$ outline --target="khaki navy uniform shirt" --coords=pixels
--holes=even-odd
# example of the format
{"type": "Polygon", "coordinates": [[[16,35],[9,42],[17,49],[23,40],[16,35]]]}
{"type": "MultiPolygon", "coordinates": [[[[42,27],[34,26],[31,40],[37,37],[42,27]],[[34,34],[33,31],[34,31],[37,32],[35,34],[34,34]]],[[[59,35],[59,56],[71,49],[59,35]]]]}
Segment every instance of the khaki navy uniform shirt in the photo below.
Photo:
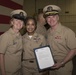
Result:
{"type": "Polygon", "coordinates": [[[59,22],[59,24],[56,30],[52,31],[51,28],[48,30],[48,33],[47,42],[50,46],[52,50],[53,54],[55,60],[60,59],[62,59],[63,60],[70,50],[76,49],[76,37],[74,32],[70,29],[64,26],[62,26],[59,22]]]}
{"type": "Polygon", "coordinates": [[[26,33],[23,37],[23,46],[24,50],[23,55],[23,59],[31,59],[35,58],[34,53],[34,48],[38,48],[39,47],[47,45],[46,44],[45,38],[41,35],[36,33],[34,33],[33,37],[30,39],[28,34],[26,33]]]}
{"type": "Polygon", "coordinates": [[[46,42],[44,36],[37,33],[34,33],[32,37],[30,38],[27,32],[23,37],[23,47],[24,51],[23,52],[23,56],[22,69],[23,75],[40,75],[42,74],[38,72],[37,64],[35,58],[34,52],[34,48],[38,48],[39,47],[47,45],[46,44],[46,42]]]}
{"type": "Polygon", "coordinates": [[[11,27],[9,30],[2,35],[0,37],[0,53],[5,54],[4,56],[5,58],[5,65],[6,75],[18,75],[20,74],[16,72],[21,68],[21,60],[22,46],[22,38],[20,34],[17,36],[17,35],[12,29],[11,27]],[[15,74],[16,73],[18,74],[15,74]]]}

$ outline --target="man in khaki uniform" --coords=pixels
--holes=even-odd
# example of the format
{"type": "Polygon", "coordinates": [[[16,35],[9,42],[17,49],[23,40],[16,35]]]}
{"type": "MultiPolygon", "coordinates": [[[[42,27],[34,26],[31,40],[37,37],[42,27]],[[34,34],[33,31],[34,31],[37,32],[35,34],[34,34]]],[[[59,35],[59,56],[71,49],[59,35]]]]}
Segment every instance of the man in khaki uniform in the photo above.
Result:
{"type": "Polygon", "coordinates": [[[11,23],[10,21],[11,28],[3,34],[0,36],[0,67],[1,75],[22,75],[20,73],[21,65],[21,61],[22,47],[22,39],[21,35],[19,31],[23,26],[24,25],[24,21],[27,15],[25,11],[21,10],[15,10],[11,12],[11,23]]]}
{"type": "Polygon", "coordinates": [[[43,35],[45,38],[46,36],[46,29],[44,25],[46,24],[45,18],[43,16],[43,12],[42,12],[38,14],[37,21],[37,27],[36,32],[43,35]]]}
{"type": "Polygon", "coordinates": [[[73,70],[72,60],[71,59],[75,56],[76,46],[76,37],[74,32],[70,29],[62,25],[59,21],[59,12],[61,11],[60,7],[59,7],[55,5],[47,5],[49,6],[45,6],[43,10],[44,14],[44,16],[47,22],[51,27],[48,31],[47,42],[50,46],[54,57],[54,59],[56,62],[54,66],[51,68],[54,70],[51,71],[50,69],[50,75],[72,75],[72,68],[73,70]]]}

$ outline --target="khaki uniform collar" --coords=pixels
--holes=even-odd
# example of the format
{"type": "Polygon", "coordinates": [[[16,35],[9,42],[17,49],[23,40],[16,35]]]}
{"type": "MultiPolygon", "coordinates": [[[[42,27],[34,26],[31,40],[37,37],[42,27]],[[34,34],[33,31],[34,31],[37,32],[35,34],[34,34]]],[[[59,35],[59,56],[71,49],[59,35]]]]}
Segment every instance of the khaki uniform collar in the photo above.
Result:
{"type": "MultiPolygon", "coordinates": [[[[34,33],[32,37],[33,38],[38,37],[38,34],[36,33],[34,33]]],[[[28,39],[29,37],[28,33],[27,32],[25,35],[28,39]]]]}
{"type": "MultiPolygon", "coordinates": [[[[52,32],[50,33],[59,32],[60,34],[61,30],[61,26],[62,27],[61,23],[59,23],[56,29],[52,32]]],[[[51,28],[48,30],[51,31],[51,28]]]]}
{"type": "Polygon", "coordinates": [[[61,30],[61,28],[62,26],[60,22],[55,31],[58,32],[62,31],[61,30]]]}

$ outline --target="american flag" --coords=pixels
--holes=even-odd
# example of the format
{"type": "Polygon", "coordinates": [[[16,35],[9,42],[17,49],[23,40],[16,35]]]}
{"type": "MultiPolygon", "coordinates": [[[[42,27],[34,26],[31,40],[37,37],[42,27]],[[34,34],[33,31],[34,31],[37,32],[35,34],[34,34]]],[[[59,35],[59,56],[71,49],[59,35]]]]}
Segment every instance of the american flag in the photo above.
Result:
{"type": "Polygon", "coordinates": [[[23,9],[23,0],[0,0],[0,34],[1,34],[7,30],[9,29],[10,25],[9,26],[10,18],[10,12],[16,9],[23,9]]]}

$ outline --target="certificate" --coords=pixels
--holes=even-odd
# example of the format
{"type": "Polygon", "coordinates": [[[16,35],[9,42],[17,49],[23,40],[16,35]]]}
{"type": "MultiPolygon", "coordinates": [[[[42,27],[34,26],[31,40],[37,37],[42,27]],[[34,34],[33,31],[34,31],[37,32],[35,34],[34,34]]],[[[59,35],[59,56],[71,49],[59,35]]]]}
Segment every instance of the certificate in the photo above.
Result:
{"type": "Polygon", "coordinates": [[[50,46],[44,46],[42,47],[36,48],[34,49],[35,57],[36,59],[39,72],[49,69],[54,65],[54,61],[52,53],[50,46]]]}

